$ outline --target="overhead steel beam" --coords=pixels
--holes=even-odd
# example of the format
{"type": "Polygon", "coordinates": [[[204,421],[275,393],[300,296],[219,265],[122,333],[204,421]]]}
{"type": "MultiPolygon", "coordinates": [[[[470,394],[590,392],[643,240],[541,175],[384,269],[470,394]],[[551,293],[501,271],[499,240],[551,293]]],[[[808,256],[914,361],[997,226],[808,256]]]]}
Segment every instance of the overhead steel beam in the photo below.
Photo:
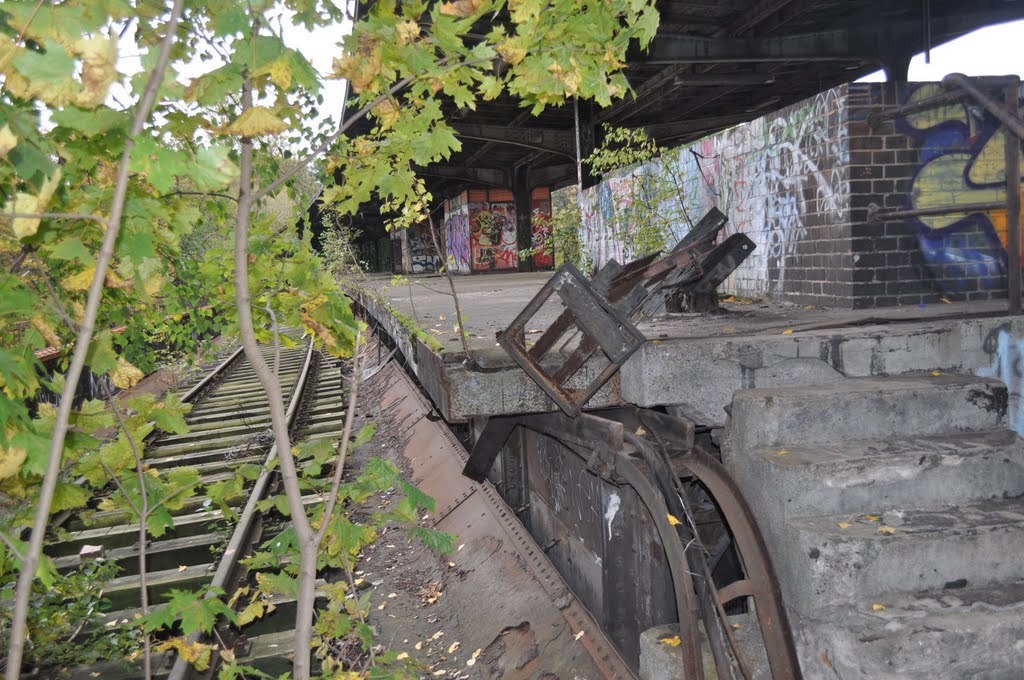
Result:
{"type": "MultiPolygon", "coordinates": [[[[889,52],[895,40],[923,46],[922,25],[916,21],[903,21],[874,25],[868,25],[796,35],[755,38],[718,37],[710,38],[700,36],[659,34],[652,45],[646,63],[682,64],[687,63],[774,62],[800,61],[804,62],[833,61],[877,60],[889,52]]],[[[981,26],[1024,17],[1024,6],[1011,9],[944,15],[932,19],[931,33],[937,40],[969,31],[981,26]]]]}
{"type": "Polygon", "coordinates": [[[463,138],[518,146],[545,151],[573,159],[575,158],[574,136],[571,131],[554,130],[535,128],[512,127],[495,125],[467,124],[459,123],[454,125],[456,135],[463,138]]]}
{"type": "Polygon", "coordinates": [[[417,174],[448,179],[460,180],[466,182],[500,188],[507,188],[512,185],[507,171],[497,168],[488,168],[465,166],[457,167],[435,164],[417,170],[417,174]]]}

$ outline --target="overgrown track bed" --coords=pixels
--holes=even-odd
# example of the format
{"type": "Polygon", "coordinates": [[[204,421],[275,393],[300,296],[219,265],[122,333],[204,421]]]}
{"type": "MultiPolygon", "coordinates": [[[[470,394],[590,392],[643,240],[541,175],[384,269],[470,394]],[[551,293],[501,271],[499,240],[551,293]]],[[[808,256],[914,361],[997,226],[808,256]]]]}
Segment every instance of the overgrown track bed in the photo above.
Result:
{"type": "MultiPolygon", "coordinates": [[[[203,480],[197,492],[172,513],[175,526],[158,538],[150,537],[147,546],[147,589],[151,612],[163,608],[171,590],[196,591],[214,585],[229,591],[238,579],[238,562],[254,545],[267,540],[282,528],[282,521],[266,521],[257,504],[274,485],[276,474],[264,465],[278,453],[273,445],[268,401],[251,365],[239,349],[201,377],[182,398],[194,405],[185,419],[189,426],[187,434],[158,436],[145,443],[143,464],[163,476],[178,468],[194,468],[203,480]],[[211,485],[238,477],[247,479],[241,489],[218,502],[206,494],[211,485]],[[245,465],[250,474],[238,475],[245,465]]],[[[121,510],[98,511],[84,519],[73,515],[65,521],[63,538],[45,549],[60,571],[70,571],[86,560],[103,558],[118,563],[119,575],[104,587],[104,596],[111,605],[102,624],[129,623],[141,614],[141,590],[139,574],[139,525],[132,514],[121,510]]],[[[281,348],[278,358],[281,384],[295,443],[308,438],[341,438],[345,410],[340,361],[321,357],[306,341],[293,348],[281,348]]],[[[293,602],[280,601],[277,611],[246,631],[247,639],[232,638],[238,656],[251,656],[244,662],[286,668],[294,615],[293,602]]],[[[141,658],[128,667],[123,661],[111,661],[70,669],[72,678],[142,678],[141,658]]],[[[153,677],[189,677],[192,671],[171,652],[156,652],[153,656],[153,677]]],[[[275,363],[274,347],[261,345],[261,353],[273,370],[275,363]]]]}

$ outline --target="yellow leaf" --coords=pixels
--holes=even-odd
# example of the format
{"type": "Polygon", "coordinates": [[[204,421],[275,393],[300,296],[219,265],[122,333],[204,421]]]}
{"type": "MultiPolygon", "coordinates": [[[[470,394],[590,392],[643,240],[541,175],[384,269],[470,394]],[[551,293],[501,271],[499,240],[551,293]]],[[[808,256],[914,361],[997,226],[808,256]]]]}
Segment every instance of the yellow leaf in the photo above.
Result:
{"type": "Polygon", "coordinates": [[[7,153],[17,145],[17,138],[12,132],[8,124],[4,124],[0,129],[0,158],[6,157],[7,153]]]}
{"type": "Polygon", "coordinates": [[[42,318],[37,316],[31,320],[31,324],[43,337],[50,346],[56,348],[60,348],[62,344],[53,327],[42,318]]]}
{"type": "Polygon", "coordinates": [[[98,505],[98,509],[102,511],[109,511],[116,510],[117,508],[116,504],[109,498],[104,498],[98,505]]]}
{"type": "Polygon", "coordinates": [[[289,62],[286,58],[282,57],[260,67],[253,72],[254,77],[269,75],[271,81],[281,89],[286,90],[290,87],[293,75],[291,66],[289,62]]]}
{"type": "Polygon", "coordinates": [[[878,603],[874,603],[873,605],[872,603],[872,610],[877,611],[881,611],[886,609],[886,605],[878,603]]]}
{"type": "Polygon", "coordinates": [[[774,453],[781,456],[784,455],[788,455],[790,452],[786,449],[780,449],[774,453]]]}
{"type": "Polygon", "coordinates": [[[438,9],[441,14],[451,16],[462,18],[470,16],[478,9],[481,4],[482,0],[455,0],[452,2],[444,2],[439,5],[438,9]]]}
{"type": "Polygon", "coordinates": [[[91,266],[75,274],[63,279],[62,284],[65,289],[71,291],[86,291],[90,286],[95,273],[95,266],[91,266]]]}
{"type": "Polygon", "coordinates": [[[734,330],[733,328],[729,327],[721,329],[724,332],[733,332],[734,330]]]}
{"type": "Polygon", "coordinates": [[[785,335],[789,335],[793,334],[793,330],[792,329],[788,329],[782,332],[784,333],[781,333],[785,335]]]}
{"type": "Polygon", "coordinates": [[[210,646],[197,642],[189,644],[185,637],[175,637],[157,645],[156,648],[159,651],[169,651],[173,650],[178,652],[179,656],[188,663],[193,665],[197,671],[201,671],[205,670],[209,667],[210,655],[210,646]]]}
{"type": "Polygon", "coordinates": [[[229,663],[233,663],[235,660],[235,652],[231,649],[226,648],[219,651],[220,657],[229,663]]]}
{"type": "Polygon", "coordinates": [[[188,567],[185,565],[179,565],[178,570],[178,572],[182,572],[186,571],[188,567]]]}
{"type": "Polygon", "coordinates": [[[374,115],[380,123],[382,128],[386,130],[391,129],[400,117],[401,113],[399,108],[391,99],[384,99],[378,105],[373,108],[374,115]]]}
{"type": "Polygon", "coordinates": [[[850,527],[852,525],[848,522],[841,522],[837,524],[838,527],[842,529],[846,529],[850,527]]]}
{"type": "Polygon", "coordinates": [[[418,641],[414,646],[415,649],[417,650],[421,650],[423,645],[423,643],[422,641],[418,641]]]}
{"type": "Polygon", "coordinates": [[[402,652],[397,655],[396,660],[403,660],[409,657],[408,653],[406,652],[402,652]]]}
{"type": "Polygon", "coordinates": [[[736,300],[735,296],[729,296],[723,299],[722,298],[722,302],[736,302],[736,300]]]}
{"type": "Polygon", "coordinates": [[[142,371],[127,361],[122,357],[118,357],[118,367],[111,373],[111,378],[116,387],[123,389],[128,389],[132,387],[145,377],[142,371]]]}
{"type": "Polygon", "coordinates": [[[495,50],[502,57],[504,61],[512,65],[516,65],[525,59],[527,52],[526,48],[521,45],[521,41],[514,38],[509,38],[496,46],[495,50]]]}
{"type": "Polygon", "coordinates": [[[117,77],[116,63],[118,58],[117,38],[92,37],[79,40],[75,43],[75,50],[82,62],[81,80],[83,88],[75,97],[75,104],[82,108],[93,108],[103,103],[106,98],[110,86],[117,77]]]}
{"type": "MultiPolygon", "coordinates": [[[[52,177],[46,179],[37,196],[21,192],[15,194],[13,206],[5,205],[4,212],[11,213],[39,213],[46,212],[52,197],[58,187],[61,176],[59,167],[52,177]]],[[[40,222],[39,218],[18,217],[13,220],[12,228],[17,239],[21,240],[37,233],[40,222]]]]}
{"type": "Polygon", "coordinates": [[[874,522],[880,521],[881,517],[877,515],[866,515],[863,517],[869,521],[874,522]]]}
{"type": "Polygon", "coordinates": [[[105,277],[104,283],[105,287],[117,289],[131,288],[132,283],[123,279],[113,270],[108,270],[105,277]]]}
{"type": "Polygon", "coordinates": [[[896,529],[892,527],[888,526],[880,526],[877,532],[884,534],[891,535],[896,533],[896,529]]]}
{"type": "Polygon", "coordinates": [[[943,374],[939,371],[932,371],[931,374],[933,377],[937,377],[942,375],[943,374]]]}
{"type": "Polygon", "coordinates": [[[420,26],[414,21],[410,19],[398,23],[396,28],[399,39],[399,44],[404,45],[411,43],[420,35],[420,26]]]}
{"type": "Polygon", "coordinates": [[[462,644],[458,641],[454,641],[448,648],[448,653],[450,654],[455,652],[461,645],[462,644]]]}
{"type": "Polygon", "coordinates": [[[10,446],[6,448],[0,447],[0,479],[4,479],[15,476],[18,472],[27,455],[26,449],[10,446]]]}
{"type": "Polygon", "coordinates": [[[667,514],[667,518],[671,526],[681,525],[683,523],[677,518],[671,514],[667,514]]]}
{"type": "Polygon", "coordinates": [[[243,137],[253,137],[277,134],[287,129],[288,125],[275,116],[270,109],[260,106],[254,106],[241,114],[237,119],[227,126],[225,133],[243,137]]]}
{"type": "Polygon", "coordinates": [[[952,303],[949,299],[945,298],[941,298],[940,301],[945,304],[952,304],[952,303]]]}
{"type": "Polygon", "coordinates": [[[677,647],[681,645],[681,639],[677,634],[676,636],[668,637],[660,639],[662,643],[672,647],[677,647]]]}

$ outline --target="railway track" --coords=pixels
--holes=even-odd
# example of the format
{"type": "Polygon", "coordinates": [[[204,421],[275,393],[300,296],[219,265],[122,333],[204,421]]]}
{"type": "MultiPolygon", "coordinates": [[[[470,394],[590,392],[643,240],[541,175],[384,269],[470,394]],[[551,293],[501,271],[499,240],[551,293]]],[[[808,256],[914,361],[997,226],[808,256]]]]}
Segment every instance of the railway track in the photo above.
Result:
{"type": "MultiPolygon", "coordinates": [[[[522,678],[545,669],[562,678],[581,672],[587,677],[624,678],[634,677],[597,625],[489,483],[477,484],[460,473],[469,455],[376,336],[368,346],[368,375],[380,373],[368,382],[360,412],[369,413],[391,434],[395,457],[417,485],[437,499],[437,512],[425,524],[460,536],[459,551],[438,561],[453,575],[445,588],[460,622],[462,644],[477,653],[492,677],[522,678]],[[546,652],[534,657],[516,650],[521,646],[546,652]],[[496,598],[499,606],[479,606],[496,598]]],[[[175,512],[175,528],[147,542],[147,589],[151,610],[162,608],[171,590],[194,591],[216,585],[229,597],[239,586],[252,585],[254,577],[239,561],[289,527],[287,518],[260,501],[279,491],[278,476],[268,464],[277,454],[270,432],[269,409],[255,374],[241,351],[235,351],[195,381],[182,398],[194,406],[187,416],[188,434],[159,436],[145,443],[145,464],[164,473],[182,466],[199,470],[204,485],[175,512]],[[261,471],[229,498],[227,515],[203,491],[206,486],[234,478],[242,465],[261,471]]],[[[121,572],[103,590],[111,609],[97,625],[128,624],[141,613],[138,526],[125,512],[94,512],[87,527],[77,516],[65,520],[63,538],[46,549],[60,570],[70,570],[99,554],[119,565],[121,572]]],[[[341,438],[348,395],[342,379],[342,362],[322,355],[303,341],[296,348],[282,349],[278,360],[293,442],[341,438]]],[[[225,622],[201,641],[230,650],[237,662],[276,676],[291,670],[295,598],[275,595],[273,610],[240,630],[225,622]]],[[[144,677],[141,658],[127,665],[120,658],[67,669],[47,669],[41,676],[124,679],[144,677]]],[[[177,680],[215,675],[197,672],[173,652],[153,652],[153,678],[177,680]]],[[[372,610],[371,624],[390,626],[388,615],[372,610]]],[[[261,347],[264,357],[273,366],[273,348],[261,347]]],[[[321,501],[317,493],[304,497],[307,506],[321,501]]],[[[392,632],[389,639],[414,636],[392,632]]],[[[454,668],[450,677],[465,677],[454,668]]]]}
{"type": "MultiPolygon", "coordinates": [[[[230,593],[241,577],[239,562],[253,546],[273,538],[286,524],[274,511],[262,512],[258,502],[276,488],[276,473],[266,471],[264,464],[277,455],[271,434],[269,407],[253,369],[239,348],[197,379],[181,399],[194,405],[185,419],[190,428],[187,434],[158,436],[145,443],[144,463],[162,474],[186,467],[197,469],[202,479],[198,494],[185,500],[180,510],[173,511],[175,528],[147,542],[147,592],[151,610],[162,608],[171,590],[194,591],[214,585],[230,593]],[[235,478],[242,465],[265,470],[227,498],[227,514],[203,491],[214,483],[235,478]]],[[[45,548],[59,570],[68,571],[97,556],[116,563],[121,571],[104,587],[104,598],[111,604],[100,625],[130,622],[142,612],[139,567],[138,523],[125,511],[96,511],[85,519],[75,516],[65,518],[63,539],[45,548]]],[[[297,347],[280,349],[279,372],[295,443],[310,438],[341,438],[345,408],[340,361],[322,355],[302,340],[297,347]]],[[[289,669],[294,602],[279,597],[276,611],[247,629],[244,638],[225,630],[213,641],[232,647],[240,660],[277,673],[289,669]]],[[[45,672],[70,671],[71,678],[142,678],[141,658],[126,667],[122,661],[109,661],[68,669],[51,669],[45,672]]],[[[191,675],[190,667],[170,652],[153,653],[153,677],[185,678],[191,675]]],[[[261,353],[273,368],[275,360],[273,347],[261,346],[261,353]]],[[[311,495],[306,502],[315,503],[319,498],[311,495]]]]}

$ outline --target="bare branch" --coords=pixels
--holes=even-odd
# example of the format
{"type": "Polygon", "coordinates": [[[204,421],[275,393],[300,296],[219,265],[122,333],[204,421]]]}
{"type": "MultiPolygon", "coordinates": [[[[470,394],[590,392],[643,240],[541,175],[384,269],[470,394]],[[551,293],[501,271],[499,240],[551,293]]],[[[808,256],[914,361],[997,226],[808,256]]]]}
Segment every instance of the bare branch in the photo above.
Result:
{"type": "Polygon", "coordinates": [[[454,303],[458,325],[457,332],[459,335],[464,352],[466,356],[466,361],[472,364],[475,360],[470,349],[466,335],[467,332],[464,323],[459,300],[456,290],[453,277],[448,264],[448,258],[447,247],[443,248],[441,247],[432,216],[428,213],[427,217],[432,240],[436,250],[444,262],[444,269],[454,303]]]}
{"type": "Polygon", "coordinates": [[[177,190],[160,196],[157,198],[164,199],[176,196],[199,196],[221,198],[233,201],[237,203],[237,198],[230,195],[217,192],[207,192],[191,191],[177,190]]]}
{"type": "MultiPolygon", "coordinates": [[[[102,296],[107,269],[113,257],[128,187],[130,160],[135,138],[141,133],[154,104],[168,65],[179,19],[183,10],[184,0],[174,0],[156,61],[137,109],[122,154],[113,196],[109,221],[89,214],[77,219],[90,219],[107,225],[88,295],[80,332],[66,377],[49,450],[47,464],[33,521],[28,550],[23,559],[19,575],[10,630],[6,680],[19,680],[27,627],[27,617],[32,588],[42,551],[42,545],[60,471],[62,456],[74,395],[84,367],[102,296]]],[[[66,218],[66,214],[39,213],[44,217],[66,218]]]]}

